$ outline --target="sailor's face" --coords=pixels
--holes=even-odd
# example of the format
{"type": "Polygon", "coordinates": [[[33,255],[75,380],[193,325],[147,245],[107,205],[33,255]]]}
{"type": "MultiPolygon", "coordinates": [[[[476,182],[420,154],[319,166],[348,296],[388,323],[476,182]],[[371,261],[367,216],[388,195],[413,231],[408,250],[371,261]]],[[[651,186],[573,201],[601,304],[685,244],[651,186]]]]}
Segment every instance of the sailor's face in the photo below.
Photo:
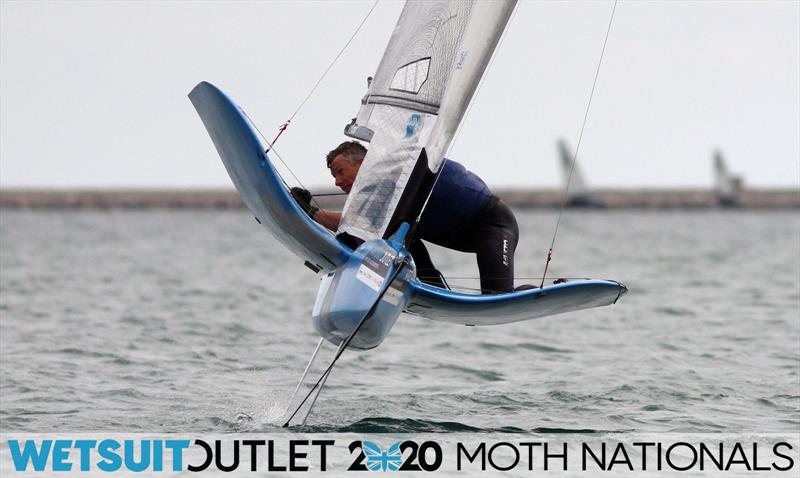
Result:
{"type": "Polygon", "coordinates": [[[347,193],[349,193],[354,182],[363,159],[363,158],[357,159],[355,164],[353,164],[344,157],[344,155],[339,155],[331,162],[330,171],[335,181],[335,185],[347,193]]]}

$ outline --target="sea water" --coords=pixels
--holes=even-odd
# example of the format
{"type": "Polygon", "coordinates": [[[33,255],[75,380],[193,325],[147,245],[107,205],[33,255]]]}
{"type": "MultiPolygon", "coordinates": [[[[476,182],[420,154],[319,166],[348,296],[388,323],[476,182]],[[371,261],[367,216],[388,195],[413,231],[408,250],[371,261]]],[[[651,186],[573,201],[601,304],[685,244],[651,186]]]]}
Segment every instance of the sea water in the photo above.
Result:
{"type": "MultiPolygon", "coordinates": [[[[700,210],[696,211],[566,211],[559,224],[547,281],[560,277],[608,278],[625,283],[631,291],[616,305],[500,326],[467,328],[402,314],[385,343],[370,352],[347,351],[339,361],[302,432],[306,433],[520,435],[705,434],[798,436],[800,432],[800,215],[795,211],[700,210]]],[[[289,398],[318,339],[309,322],[319,278],[242,210],[1,210],[0,215],[0,427],[4,433],[280,433],[289,398]]],[[[539,283],[556,226],[557,210],[516,211],[521,233],[515,259],[517,283],[539,283]]],[[[478,288],[474,256],[432,247],[433,259],[455,288],[478,288]]],[[[321,361],[332,358],[333,346],[325,344],[321,361]]]]}

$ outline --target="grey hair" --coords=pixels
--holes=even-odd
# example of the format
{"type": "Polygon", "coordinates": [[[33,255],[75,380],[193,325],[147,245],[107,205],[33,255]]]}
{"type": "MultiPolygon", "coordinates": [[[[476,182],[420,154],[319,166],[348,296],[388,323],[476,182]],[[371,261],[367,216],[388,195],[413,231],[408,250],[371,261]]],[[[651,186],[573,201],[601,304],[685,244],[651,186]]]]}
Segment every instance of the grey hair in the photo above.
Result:
{"type": "Polygon", "coordinates": [[[355,165],[358,159],[365,157],[367,153],[367,149],[360,143],[356,141],[345,141],[329,152],[326,156],[327,167],[330,168],[332,163],[337,156],[342,155],[348,162],[355,165]]]}

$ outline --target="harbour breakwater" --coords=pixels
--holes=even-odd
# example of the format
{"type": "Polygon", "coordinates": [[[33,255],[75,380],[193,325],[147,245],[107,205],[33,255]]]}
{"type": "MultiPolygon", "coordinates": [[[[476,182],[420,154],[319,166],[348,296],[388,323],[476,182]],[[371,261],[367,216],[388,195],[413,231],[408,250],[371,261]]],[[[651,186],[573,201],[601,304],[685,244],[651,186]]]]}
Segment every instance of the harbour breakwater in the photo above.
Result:
{"type": "MultiPolygon", "coordinates": [[[[36,208],[57,209],[90,208],[99,209],[122,208],[130,209],[167,208],[231,209],[245,207],[238,194],[234,189],[9,189],[0,190],[0,208],[36,208]]],[[[612,208],[671,209],[693,209],[731,206],[749,209],[800,209],[800,188],[778,189],[748,189],[741,191],[734,204],[721,204],[713,190],[707,189],[600,189],[590,192],[592,204],[612,208]]],[[[496,194],[513,208],[557,208],[566,200],[561,190],[498,189],[496,194]]],[[[339,209],[344,205],[345,195],[331,195],[314,198],[321,208],[339,209]]],[[[323,195],[334,191],[321,191],[323,195]]]]}

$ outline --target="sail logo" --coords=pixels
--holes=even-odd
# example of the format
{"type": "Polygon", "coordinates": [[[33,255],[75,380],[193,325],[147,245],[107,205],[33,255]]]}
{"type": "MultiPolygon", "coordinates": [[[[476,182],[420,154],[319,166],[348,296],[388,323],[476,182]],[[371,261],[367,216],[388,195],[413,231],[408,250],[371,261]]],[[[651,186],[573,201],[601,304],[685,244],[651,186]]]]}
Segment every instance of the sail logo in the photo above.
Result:
{"type": "Polygon", "coordinates": [[[363,452],[366,459],[366,467],[371,471],[398,471],[403,462],[402,453],[400,449],[401,442],[396,442],[391,445],[384,451],[379,444],[362,439],[361,443],[363,452]]]}
{"type": "Polygon", "coordinates": [[[414,136],[418,128],[422,122],[422,117],[419,113],[414,113],[409,117],[409,121],[406,126],[406,130],[405,139],[409,139],[414,136]]]}
{"type": "Polygon", "coordinates": [[[459,70],[463,69],[464,66],[466,62],[468,54],[468,50],[464,50],[460,52],[458,59],[454,67],[454,69],[459,70]]]}

